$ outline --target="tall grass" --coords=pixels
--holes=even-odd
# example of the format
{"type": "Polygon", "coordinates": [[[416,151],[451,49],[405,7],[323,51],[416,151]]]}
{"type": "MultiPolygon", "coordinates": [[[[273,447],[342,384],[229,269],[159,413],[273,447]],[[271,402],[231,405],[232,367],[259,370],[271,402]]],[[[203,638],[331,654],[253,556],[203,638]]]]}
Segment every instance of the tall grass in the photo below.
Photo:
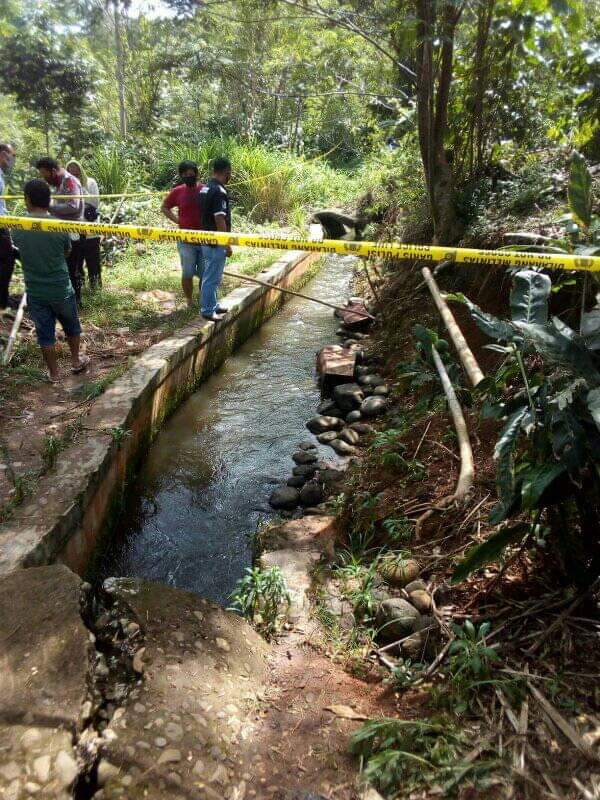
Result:
{"type": "Polygon", "coordinates": [[[106,145],[94,152],[90,160],[88,171],[98,182],[101,193],[106,194],[113,194],[125,192],[131,181],[139,182],[139,170],[127,150],[117,144],[106,145]]]}
{"type": "Polygon", "coordinates": [[[150,168],[152,184],[158,188],[167,188],[176,180],[178,163],[183,160],[192,160],[199,164],[201,176],[205,179],[209,178],[211,161],[220,156],[226,156],[232,161],[233,175],[230,190],[236,208],[251,220],[259,223],[270,221],[284,222],[292,210],[299,206],[313,206],[321,204],[344,204],[353,199],[356,191],[355,181],[348,175],[334,169],[321,160],[306,160],[284,151],[270,149],[262,145],[242,143],[230,138],[216,138],[205,140],[198,144],[182,144],[162,148],[150,168]]]}

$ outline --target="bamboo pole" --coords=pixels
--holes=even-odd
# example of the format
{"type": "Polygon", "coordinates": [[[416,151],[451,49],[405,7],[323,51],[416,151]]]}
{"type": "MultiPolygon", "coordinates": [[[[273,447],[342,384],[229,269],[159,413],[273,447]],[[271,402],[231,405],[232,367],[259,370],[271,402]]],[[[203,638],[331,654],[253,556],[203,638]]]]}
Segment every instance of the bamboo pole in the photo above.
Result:
{"type": "Polygon", "coordinates": [[[2,365],[6,367],[9,363],[20,326],[23,318],[27,297],[25,291],[22,296],[6,347],[3,356],[2,365]]]}
{"type": "Polygon", "coordinates": [[[238,273],[224,270],[223,274],[233,278],[247,281],[294,296],[314,302],[338,311],[346,312],[350,312],[371,320],[375,322],[375,317],[367,312],[339,306],[317,298],[309,296],[305,294],[288,289],[248,276],[238,273]]]}
{"type": "Polygon", "coordinates": [[[432,508],[427,511],[416,520],[415,536],[418,540],[424,522],[437,511],[441,511],[453,504],[465,499],[472,487],[474,476],[474,460],[466,423],[463,412],[443,362],[436,348],[432,345],[432,357],[446,396],[456,432],[459,444],[461,463],[459,476],[454,493],[444,498],[432,508]]]}
{"type": "Polygon", "coordinates": [[[422,268],[422,274],[454,345],[464,368],[473,387],[475,387],[485,378],[477,362],[449,307],[440,292],[436,282],[429,268],[422,268]]]}

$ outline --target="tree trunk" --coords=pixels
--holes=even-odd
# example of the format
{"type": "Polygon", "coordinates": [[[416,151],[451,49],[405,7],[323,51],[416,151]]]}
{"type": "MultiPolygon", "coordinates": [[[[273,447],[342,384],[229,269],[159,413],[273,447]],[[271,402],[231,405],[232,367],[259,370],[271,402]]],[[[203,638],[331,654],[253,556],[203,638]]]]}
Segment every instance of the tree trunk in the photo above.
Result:
{"type": "Polygon", "coordinates": [[[448,127],[448,107],[453,76],[454,34],[463,8],[458,8],[449,0],[445,0],[439,10],[434,0],[416,0],[415,4],[418,23],[417,28],[417,116],[419,141],[434,228],[434,240],[436,244],[453,244],[459,239],[463,229],[456,212],[454,176],[446,151],[445,144],[448,127]],[[437,66],[434,49],[434,41],[438,38],[442,41],[437,66]]]}
{"type": "Polygon", "coordinates": [[[113,9],[114,31],[116,59],[116,74],[119,104],[119,111],[120,133],[122,139],[125,139],[127,135],[127,119],[125,87],[125,63],[122,37],[120,9],[119,11],[118,0],[113,0],[113,9]]]}

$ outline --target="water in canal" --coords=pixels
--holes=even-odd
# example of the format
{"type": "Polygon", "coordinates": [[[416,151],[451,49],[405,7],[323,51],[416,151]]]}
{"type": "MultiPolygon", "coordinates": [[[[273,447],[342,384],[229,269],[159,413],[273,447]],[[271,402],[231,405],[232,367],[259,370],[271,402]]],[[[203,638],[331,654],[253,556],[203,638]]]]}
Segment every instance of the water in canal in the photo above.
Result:
{"type": "MultiPolygon", "coordinates": [[[[153,444],[128,495],[129,499],[116,529],[117,533],[99,568],[101,578],[115,575],[140,577],[190,590],[223,604],[251,561],[250,538],[260,521],[271,514],[267,500],[276,483],[290,475],[293,464],[291,457],[297,443],[310,437],[303,424],[314,413],[320,397],[315,381],[315,352],[335,339],[336,322],[329,308],[294,298],[193,394],[167,422],[153,444]]],[[[330,256],[304,291],[332,303],[344,299],[349,291],[354,259],[330,256]]],[[[332,458],[332,450],[323,447],[322,455],[332,458]]]]}

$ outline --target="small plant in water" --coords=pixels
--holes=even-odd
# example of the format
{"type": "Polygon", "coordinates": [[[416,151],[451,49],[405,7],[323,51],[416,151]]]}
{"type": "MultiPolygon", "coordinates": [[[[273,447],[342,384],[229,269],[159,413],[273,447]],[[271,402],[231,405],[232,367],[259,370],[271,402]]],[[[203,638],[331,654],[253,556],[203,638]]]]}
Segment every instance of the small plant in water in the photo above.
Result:
{"type": "Polygon", "coordinates": [[[271,638],[277,630],[281,619],[291,604],[291,599],[283,576],[278,566],[274,566],[264,572],[259,567],[247,568],[245,576],[238,581],[237,587],[231,596],[232,604],[232,610],[238,610],[250,621],[254,623],[267,639],[271,638]]]}

